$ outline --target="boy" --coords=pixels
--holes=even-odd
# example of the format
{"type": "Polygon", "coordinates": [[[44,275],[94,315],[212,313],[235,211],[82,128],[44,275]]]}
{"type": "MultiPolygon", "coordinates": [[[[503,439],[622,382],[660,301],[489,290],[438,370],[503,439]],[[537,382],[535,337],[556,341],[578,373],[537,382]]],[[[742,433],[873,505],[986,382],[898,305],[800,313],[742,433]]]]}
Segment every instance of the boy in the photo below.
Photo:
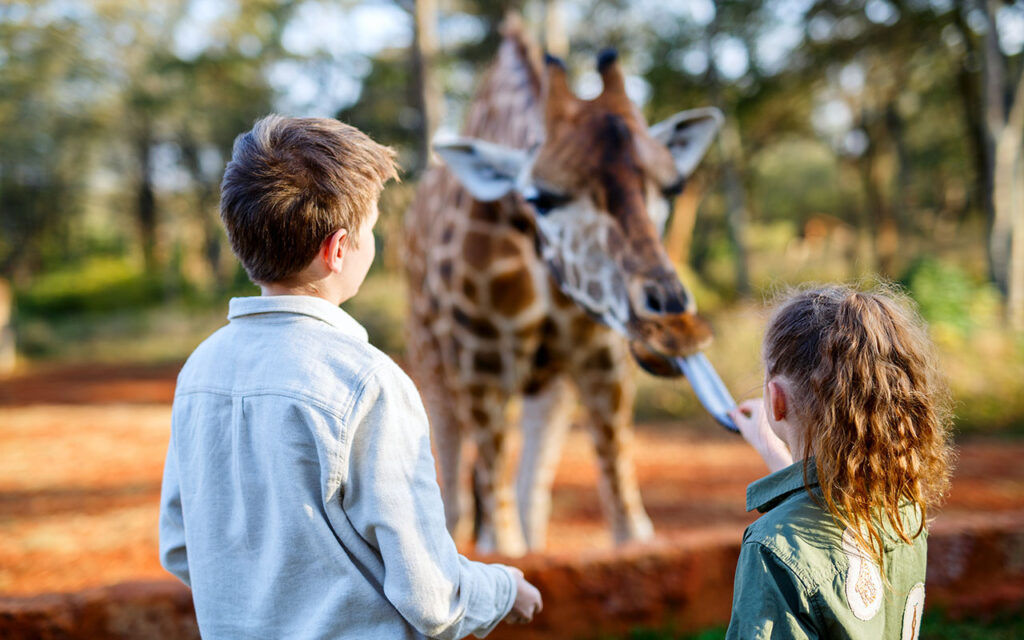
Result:
{"type": "Polygon", "coordinates": [[[528,622],[541,607],[540,594],[513,568],[472,562],[458,554],[445,526],[423,407],[412,382],[388,357],[368,344],[366,331],[337,305],[356,294],[374,257],[373,229],[382,184],[396,175],[392,151],[338,121],[270,115],[237,139],[222,184],[221,213],[232,247],[263,296],[231,299],[228,324],[197,347],[178,377],[161,499],[160,549],[162,565],[191,587],[201,634],[205,638],[460,638],[472,633],[482,637],[501,621],[528,622]]]}

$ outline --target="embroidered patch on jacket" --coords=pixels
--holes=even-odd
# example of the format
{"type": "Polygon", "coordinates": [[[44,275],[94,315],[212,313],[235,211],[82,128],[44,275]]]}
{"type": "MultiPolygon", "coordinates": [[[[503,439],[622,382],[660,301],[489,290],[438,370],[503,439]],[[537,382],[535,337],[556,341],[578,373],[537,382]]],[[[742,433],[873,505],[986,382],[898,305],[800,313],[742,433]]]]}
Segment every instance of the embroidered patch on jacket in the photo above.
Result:
{"type": "Polygon", "coordinates": [[[848,527],[844,532],[842,538],[842,549],[847,557],[849,564],[849,568],[846,575],[845,592],[848,604],[856,617],[865,621],[872,619],[879,612],[883,599],[883,588],[880,571],[877,564],[870,560],[868,555],[857,543],[852,530],[848,527]]]}
{"type": "Polygon", "coordinates": [[[903,616],[902,633],[901,640],[917,640],[920,629],[925,597],[925,591],[924,584],[919,582],[911,590],[907,599],[903,616]]]}

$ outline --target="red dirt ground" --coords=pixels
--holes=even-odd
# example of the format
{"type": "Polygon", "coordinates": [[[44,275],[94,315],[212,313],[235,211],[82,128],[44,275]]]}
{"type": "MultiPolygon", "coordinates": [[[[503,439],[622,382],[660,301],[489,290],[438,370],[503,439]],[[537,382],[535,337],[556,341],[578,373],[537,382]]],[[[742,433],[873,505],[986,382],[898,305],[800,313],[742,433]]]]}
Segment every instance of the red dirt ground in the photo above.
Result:
{"type": "MultiPolygon", "coordinates": [[[[157,561],[157,517],[162,465],[168,437],[171,398],[178,364],[155,367],[75,367],[36,372],[0,382],[0,594],[18,595],[75,590],[129,580],[168,577],[157,561]]],[[[723,535],[739,535],[753,516],[743,511],[745,486],[767,471],[757,456],[736,437],[702,424],[645,424],[638,427],[635,456],[644,501],[660,537],[713,527],[723,535]]],[[[1024,511],[1024,442],[976,440],[962,444],[953,491],[938,521],[949,522],[983,512],[1024,511]]],[[[611,547],[611,539],[603,523],[595,487],[596,472],[591,448],[585,434],[575,430],[568,439],[555,481],[548,549],[557,555],[611,547]]]]}

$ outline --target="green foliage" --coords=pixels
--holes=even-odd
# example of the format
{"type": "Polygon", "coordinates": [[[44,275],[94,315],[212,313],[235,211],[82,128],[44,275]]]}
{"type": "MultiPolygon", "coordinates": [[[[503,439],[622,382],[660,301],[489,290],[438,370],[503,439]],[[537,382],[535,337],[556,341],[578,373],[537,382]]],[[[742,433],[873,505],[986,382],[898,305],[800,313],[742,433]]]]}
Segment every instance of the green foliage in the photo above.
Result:
{"type": "Polygon", "coordinates": [[[364,282],[356,296],[343,304],[343,309],[349,313],[367,329],[371,343],[387,353],[400,358],[404,353],[406,332],[407,302],[405,280],[399,274],[373,274],[364,282]]]}
{"type": "Polygon", "coordinates": [[[998,295],[993,287],[971,276],[961,266],[928,255],[914,261],[901,281],[917,303],[921,313],[937,332],[950,333],[964,337],[982,327],[989,326],[996,320],[1000,309],[998,295]]]}
{"type": "MultiPolygon", "coordinates": [[[[986,618],[967,618],[953,621],[942,611],[933,609],[926,612],[921,625],[919,640],[1015,640],[1024,637],[1024,611],[1010,611],[986,618]]],[[[653,629],[635,629],[621,640],[720,640],[725,637],[726,628],[713,628],[694,633],[679,633],[668,628],[659,630],[653,629]]]]}
{"type": "Polygon", "coordinates": [[[940,611],[930,611],[924,616],[919,637],[923,640],[1015,640],[1024,637],[1024,611],[1006,612],[987,618],[967,618],[959,620],[951,620],[940,611]]]}
{"type": "Polygon", "coordinates": [[[822,142],[803,138],[795,138],[788,140],[782,140],[754,155],[751,162],[752,191],[758,194],[756,205],[759,221],[782,220],[795,225],[802,225],[810,216],[827,212],[841,213],[844,209],[843,199],[848,196],[839,178],[838,161],[833,151],[822,142]]]}
{"type": "MultiPolygon", "coordinates": [[[[183,360],[207,335],[226,323],[228,297],[259,295],[259,290],[249,282],[240,267],[228,293],[211,296],[190,294],[167,303],[162,297],[166,287],[142,276],[128,264],[114,259],[96,259],[77,270],[71,269],[39,279],[32,288],[17,293],[17,314],[15,322],[19,351],[31,359],[62,362],[149,362],[183,360]]],[[[356,297],[345,303],[344,308],[367,329],[371,343],[393,356],[402,357],[405,341],[406,297],[404,279],[394,274],[370,274],[356,297]]]]}
{"type": "Polygon", "coordinates": [[[160,305],[143,309],[128,309],[98,314],[71,314],[53,317],[21,317],[17,320],[18,346],[21,353],[36,362],[75,363],[144,364],[181,361],[204,339],[215,330],[226,323],[226,300],[219,305],[202,308],[186,308],[179,304],[160,305]]]}
{"type": "Polygon", "coordinates": [[[929,332],[936,345],[943,371],[948,379],[953,398],[956,427],[959,433],[1024,433],[1024,339],[1002,325],[999,295],[992,285],[972,274],[958,262],[927,256],[913,262],[901,282],[916,302],[922,315],[929,324],[929,332]]]}
{"type": "Polygon", "coordinates": [[[94,257],[81,264],[54,270],[40,276],[28,287],[15,290],[16,307],[19,316],[37,316],[60,317],[72,314],[94,314],[129,309],[137,309],[153,305],[163,299],[166,284],[160,278],[143,272],[123,258],[109,257],[94,257]]]}

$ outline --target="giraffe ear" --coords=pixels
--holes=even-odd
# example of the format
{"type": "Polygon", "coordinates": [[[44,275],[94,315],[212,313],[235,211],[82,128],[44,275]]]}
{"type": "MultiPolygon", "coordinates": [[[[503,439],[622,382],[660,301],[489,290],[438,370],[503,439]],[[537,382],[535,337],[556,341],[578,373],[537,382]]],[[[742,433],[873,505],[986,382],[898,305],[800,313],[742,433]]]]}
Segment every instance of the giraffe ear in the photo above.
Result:
{"type": "Polygon", "coordinates": [[[650,127],[649,132],[652,137],[666,145],[674,158],[677,169],[683,178],[688,177],[697,167],[724,121],[724,117],[719,109],[712,107],[707,107],[680,112],[650,127]]]}
{"type": "Polygon", "coordinates": [[[476,199],[487,202],[497,200],[516,188],[520,176],[528,161],[527,152],[472,138],[461,138],[453,141],[434,145],[434,149],[463,185],[476,199]]]}

